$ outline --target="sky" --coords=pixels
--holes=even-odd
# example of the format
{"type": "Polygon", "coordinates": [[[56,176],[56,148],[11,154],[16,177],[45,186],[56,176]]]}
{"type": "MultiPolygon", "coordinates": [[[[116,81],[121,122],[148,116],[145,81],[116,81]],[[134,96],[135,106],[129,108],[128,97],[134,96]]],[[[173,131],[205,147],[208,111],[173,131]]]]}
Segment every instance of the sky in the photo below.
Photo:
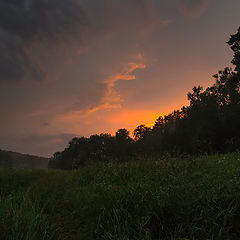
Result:
{"type": "Polygon", "coordinates": [[[207,87],[214,83],[213,75],[219,70],[231,65],[232,53],[226,42],[232,34],[236,33],[240,23],[240,0],[69,0],[0,0],[0,149],[51,157],[55,151],[62,151],[73,137],[88,136],[94,134],[107,133],[114,134],[119,128],[126,128],[131,131],[142,123],[151,126],[158,117],[188,104],[187,93],[196,85],[207,87]]]}

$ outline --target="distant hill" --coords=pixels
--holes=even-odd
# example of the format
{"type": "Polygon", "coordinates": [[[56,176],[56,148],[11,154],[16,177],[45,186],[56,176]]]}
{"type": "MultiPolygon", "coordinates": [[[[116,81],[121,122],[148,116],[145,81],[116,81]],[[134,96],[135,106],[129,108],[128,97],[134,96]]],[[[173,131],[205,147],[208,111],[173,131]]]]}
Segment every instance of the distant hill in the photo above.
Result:
{"type": "Polygon", "coordinates": [[[30,155],[13,152],[10,151],[0,150],[0,167],[7,167],[26,168],[32,168],[47,169],[49,160],[48,158],[41,157],[30,155]]]}

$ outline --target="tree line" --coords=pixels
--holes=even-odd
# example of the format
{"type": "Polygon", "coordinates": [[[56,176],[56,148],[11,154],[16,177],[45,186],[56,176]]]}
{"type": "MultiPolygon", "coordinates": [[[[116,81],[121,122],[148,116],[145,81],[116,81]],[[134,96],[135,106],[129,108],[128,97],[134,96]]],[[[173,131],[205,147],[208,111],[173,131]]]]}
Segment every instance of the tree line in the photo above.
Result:
{"type": "Polygon", "coordinates": [[[93,135],[88,138],[84,137],[74,138],[70,141],[68,147],[61,152],[55,152],[49,163],[49,168],[72,169],[78,168],[83,165],[88,161],[105,161],[109,159],[120,161],[126,161],[136,155],[147,155],[168,153],[177,155],[182,154],[224,153],[238,150],[240,146],[240,51],[240,26],[237,33],[232,35],[227,43],[230,47],[234,54],[232,62],[234,69],[227,67],[214,75],[215,83],[204,90],[201,86],[195,86],[187,95],[189,102],[189,106],[184,106],[179,110],[175,110],[171,113],[157,119],[153,127],[148,127],[144,125],[137,126],[131,138],[128,129],[119,129],[114,136],[107,134],[93,135]]]}

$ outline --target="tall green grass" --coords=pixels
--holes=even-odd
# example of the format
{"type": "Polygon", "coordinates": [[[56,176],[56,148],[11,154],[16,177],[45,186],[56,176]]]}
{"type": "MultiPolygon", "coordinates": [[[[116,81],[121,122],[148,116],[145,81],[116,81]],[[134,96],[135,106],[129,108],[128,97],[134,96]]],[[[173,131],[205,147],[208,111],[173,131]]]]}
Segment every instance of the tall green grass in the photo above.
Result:
{"type": "Polygon", "coordinates": [[[28,194],[19,192],[11,194],[4,198],[2,196],[0,199],[0,217],[1,215],[0,223],[0,227],[1,239],[8,240],[35,240],[39,239],[46,240],[54,239],[55,233],[57,230],[56,226],[48,221],[48,216],[44,212],[44,208],[37,205],[39,204],[34,204],[27,195],[28,194]]]}
{"type": "Polygon", "coordinates": [[[122,240],[195,239],[240,239],[240,153],[232,153],[234,154],[194,157],[160,159],[162,158],[136,159],[131,162],[119,164],[110,163],[89,165],[81,169],[70,172],[64,171],[51,171],[0,169],[0,236],[5,236],[1,239],[62,240],[86,240],[90,239],[103,240],[122,240]]]}

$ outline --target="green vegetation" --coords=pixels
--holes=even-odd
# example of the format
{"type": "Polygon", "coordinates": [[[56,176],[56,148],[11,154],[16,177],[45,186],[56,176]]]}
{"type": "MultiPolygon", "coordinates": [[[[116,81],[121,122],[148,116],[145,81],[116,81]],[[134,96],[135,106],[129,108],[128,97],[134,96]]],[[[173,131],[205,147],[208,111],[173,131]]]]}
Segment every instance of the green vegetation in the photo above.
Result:
{"type": "Polygon", "coordinates": [[[206,156],[174,158],[167,156],[163,158],[134,159],[134,161],[118,164],[110,162],[89,164],[75,171],[45,170],[26,170],[0,169],[0,236],[6,240],[34,240],[51,239],[58,240],[99,239],[120,240],[195,239],[240,239],[239,225],[240,221],[240,152],[231,154],[206,156]]]}

